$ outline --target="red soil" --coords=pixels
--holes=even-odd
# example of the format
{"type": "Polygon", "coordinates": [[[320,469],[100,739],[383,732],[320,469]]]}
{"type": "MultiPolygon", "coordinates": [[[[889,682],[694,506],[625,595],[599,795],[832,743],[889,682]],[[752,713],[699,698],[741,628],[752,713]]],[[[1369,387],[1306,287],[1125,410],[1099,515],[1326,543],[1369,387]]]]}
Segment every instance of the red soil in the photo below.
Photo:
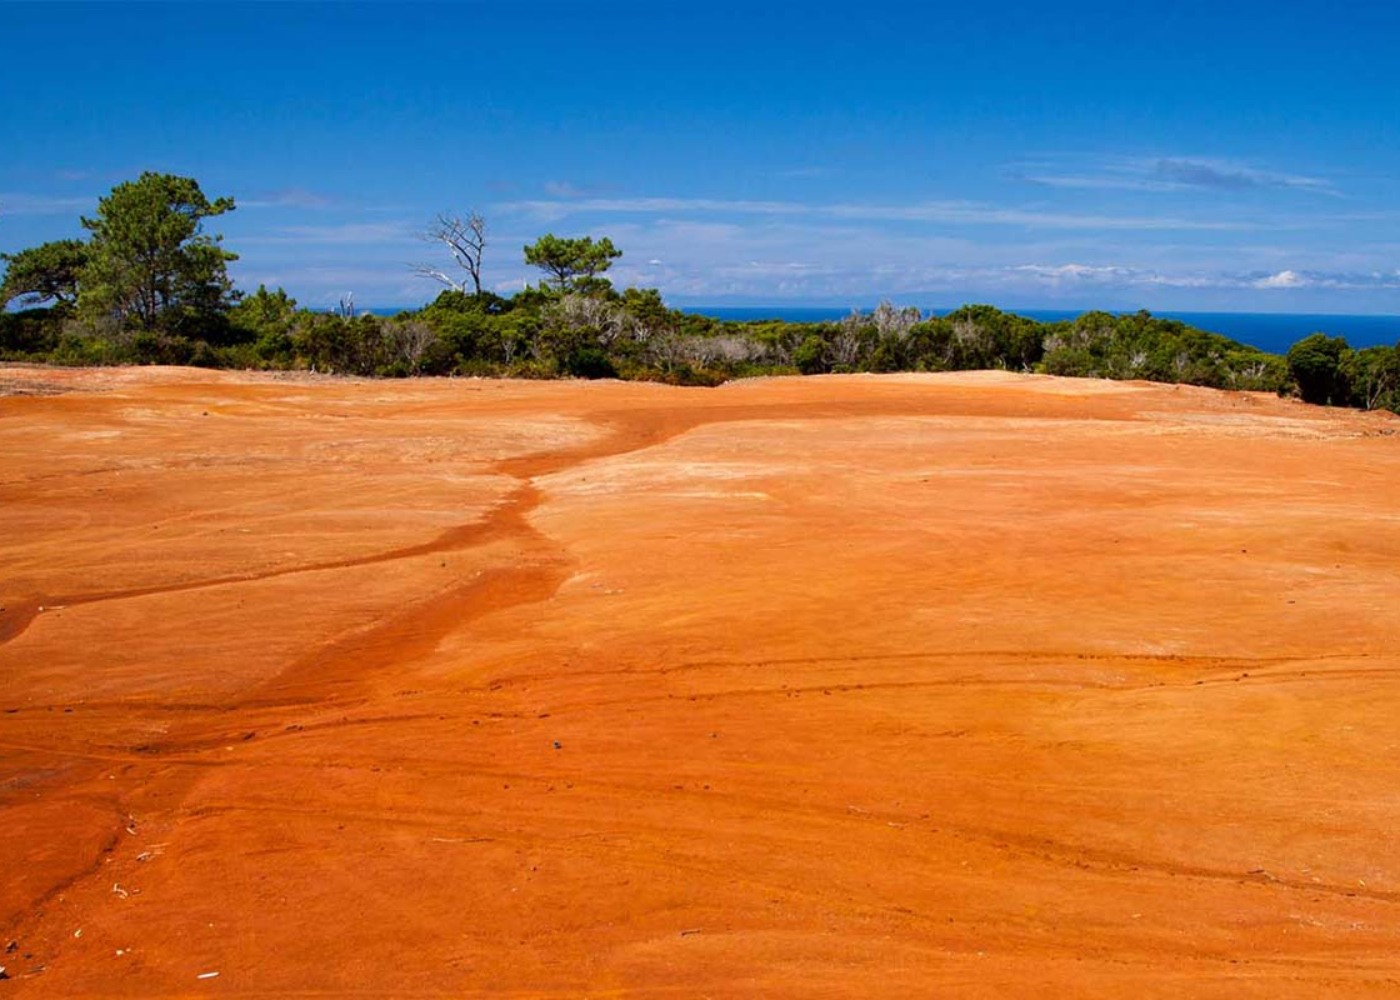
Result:
{"type": "Polygon", "coordinates": [[[617,383],[369,382],[165,370],[63,371],[0,369],[0,732],[0,999],[20,996],[1296,997],[1400,995],[1400,420],[1208,390],[995,375],[761,380],[706,391],[617,383]]]}

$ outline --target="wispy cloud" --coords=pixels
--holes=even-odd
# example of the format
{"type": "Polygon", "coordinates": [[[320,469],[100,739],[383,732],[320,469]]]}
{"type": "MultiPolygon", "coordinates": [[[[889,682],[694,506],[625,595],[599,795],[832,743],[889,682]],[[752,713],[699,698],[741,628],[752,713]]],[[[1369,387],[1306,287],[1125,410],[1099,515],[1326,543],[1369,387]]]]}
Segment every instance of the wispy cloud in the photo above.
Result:
{"type": "Polygon", "coordinates": [[[1002,270],[1021,274],[1052,285],[1114,285],[1128,287],[1155,287],[1193,289],[1239,289],[1276,290],[1319,288],[1338,290],[1379,289],[1400,290],[1400,272],[1328,272],[1285,269],[1270,273],[1246,272],[1215,272],[1167,271],[1123,265],[1097,266],[1074,264],[1052,265],[1028,264],[1002,270]]]}
{"type": "Polygon", "coordinates": [[[573,200],[527,200],[498,204],[495,209],[508,213],[521,213],[543,222],[555,222],[583,213],[771,216],[776,217],[804,217],[870,221],[942,223],[956,225],[984,225],[1055,229],[1112,230],[1247,231],[1273,227],[1262,223],[1232,220],[1143,215],[1117,215],[1049,211],[1029,208],[1005,207],[970,201],[928,201],[897,205],[842,203],[827,204],[786,201],[659,197],[637,197],[629,198],[584,198],[573,200]]]}
{"type": "Polygon", "coordinates": [[[54,215],[65,215],[94,210],[98,200],[96,196],[87,197],[55,196],[13,192],[0,194],[0,217],[7,215],[29,215],[33,216],[54,215]]]}
{"type": "Polygon", "coordinates": [[[334,200],[327,196],[301,188],[294,187],[279,190],[256,193],[249,197],[237,199],[238,208],[293,208],[316,209],[328,208],[334,205],[334,200]]]}
{"type": "Polygon", "coordinates": [[[1017,265],[1006,269],[1006,271],[1057,284],[1068,282],[1102,282],[1119,283],[1130,282],[1142,277],[1141,273],[1130,267],[1115,265],[1099,266],[1069,263],[1060,265],[1030,264],[1017,265]]]}
{"type": "Polygon", "coordinates": [[[1273,273],[1257,276],[1248,281],[1248,287],[1266,290],[1292,289],[1371,290],[1383,289],[1392,290],[1400,289],[1400,269],[1392,272],[1332,272],[1285,269],[1273,273]]]}
{"type": "Polygon", "coordinates": [[[1226,190],[1240,190],[1252,188],[1269,188],[1298,190],[1336,196],[1338,192],[1329,181],[1317,178],[1258,169],[1222,161],[1165,158],[1154,161],[1152,172],[1166,183],[1195,188],[1214,188],[1226,190]]]}
{"type": "Polygon", "coordinates": [[[1263,289],[1297,288],[1306,284],[1306,280],[1297,272],[1289,269],[1285,269],[1252,281],[1253,287],[1263,289]]]}
{"type": "Polygon", "coordinates": [[[558,198],[573,198],[583,196],[586,192],[569,181],[556,181],[552,180],[544,182],[543,187],[546,194],[558,198]]]}
{"type": "Polygon", "coordinates": [[[1059,233],[1007,242],[907,230],[891,235],[882,224],[798,217],[775,220],[709,221],[666,217],[619,224],[608,231],[637,256],[623,259],[615,269],[617,280],[659,286],[666,295],[698,300],[732,297],[823,300],[838,298],[868,299],[873,295],[983,296],[999,301],[1061,301],[1160,304],[1189,301],[1203,295],[1252,295],[1261,304],[1279,288],[1400,292],[1400,276],[1391,265],[1368,270],[1364,254],[1346,264],[1332,251],[1312,249],[1296,254],[1269,242],[1254,247],[1218,246],[1211,235],[1202,242],[1157,241],[1132,233],[1065,240],[1059,233]],[[1328,268],[1331,258],[1342,266],[1328,268]]]}
{"type": "Polygon", "coordinates": [[[585,185],[566,180],[550,180],[542,183],[542,188],[546,194],[553,198],[563,198],[574,199],[600,195],[608,191],[609,187],[605,185],[585,185]]]}
{"type": "Polygon", "coordinates": [[[1079,288],[1158,289],[1164,288],[1187,289],[1238,288],[1250,286],[1248,277],[1233,274],[1196,271],[1171,271],[1127,265],[1089,265],[1070,263],[1057,265],[1039,264],[1025,264],[1003,269],[1005,275],[1028,279],[1039,286],[1061,290],[1079,288]]]}
{"type": "Polygon", "coordinates": [[[238,239],[239,244],[366,244],[401,243],[414,238],[414,233],[411,227],[399,222],[382,223],[350,223],[321,226],[294,226],[284,227],[266,234],[243,236],[238,239]]]}
{"type": "Polygon", "coordinates": [[[1122,158],[1088,167],[1059,167],[1043,164],[1022,165],[1011,169],[1012,176],[1041,186],[1070,189],[1169,192],[1209,190],[1236,192],[1251,190],[1288,190],[1339,197],[1341,192],[1327,179],[1265,169],[1231,160],[1205,157],[1158,157],[1154,158],[1122,158]]]}

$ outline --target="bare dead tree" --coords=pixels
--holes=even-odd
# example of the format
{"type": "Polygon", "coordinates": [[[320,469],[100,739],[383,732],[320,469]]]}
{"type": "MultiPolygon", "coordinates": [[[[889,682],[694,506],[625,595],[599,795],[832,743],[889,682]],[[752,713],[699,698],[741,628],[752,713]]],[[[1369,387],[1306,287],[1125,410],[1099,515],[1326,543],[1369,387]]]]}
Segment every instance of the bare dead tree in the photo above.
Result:
{"type": "Polygon", "coordinates": [[[869,320],[858,310],[854,310],[838,323],[835,331],[828,340],[825,352],[827,363],[834,367],[847,368],[855,368],[866,351],[870,338],[869,334],[874,332],[873,322],[869,320]]]}
{"type": "Polygon", "coordinates": [[[920,322],[922,318],[920,310],[915,307],[896,308],[889,300],[882,300],[870,316],[881,338],[892,337],[900,341],[906,339],[911,328],[920,322]]]}
{"type": "Polygon", "coordinates": [[[1373,410],[1379,408],[1383,397],[1394,387],[1396,380],[1395,373],[1391,371],[1385,371],[1378,373],[1372,371],[1367,373],[1362,382],[1364,388],[1365,410],[1373,410]]]}
{"type": "Polygon", "coordinates": [[[702,368],[709,368],[721,361],[730,364],[734,364],[750,360],[754,357],[753,346],[744,337],[730,336],[687,337],[682,343],[682,348],[687,359],[702,368]]]}
{"type": "Polygon", "coordinates": [[[424,358],[436,335],[429,325],[420,321],[409,321],[403,323],[391,322],[386,329],[390,347],[396,360],[402,363],[411,374],[416,375],[421,372],[424,358]]]}
{"type": "Polygon", "coordinates": [[[413,273],[438,281],[452,289],[465,293],[470,279],[473,293],[478,296],[482,294],[481,277],[483,251],[486,246],[486,220],[477,211],[471,211],[465,218],[447,213],[440,213],[422,237],[425,242],[443,244],[458,266],[466,272],[467,277],[459,281],[445,271],[430,264],[413,265],[413,273]]]}

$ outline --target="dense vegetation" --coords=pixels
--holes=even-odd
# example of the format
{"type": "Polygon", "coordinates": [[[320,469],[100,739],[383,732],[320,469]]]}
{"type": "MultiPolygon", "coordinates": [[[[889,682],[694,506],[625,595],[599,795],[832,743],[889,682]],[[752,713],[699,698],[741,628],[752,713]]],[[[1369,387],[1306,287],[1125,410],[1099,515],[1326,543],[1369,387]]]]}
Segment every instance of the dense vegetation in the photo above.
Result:
{"type": "Polygon", "coordinates": [[[1072,321],[1042,323],[977,304],[937,317],[889,305],[827,323],[728,322],[668,309],[655,289],[616,289],[604,275],[621,252],[607,239],[569,239],[547,234],[524,249],[525,261],[542,271],[541,284],[505,298],[481,288],[486,222],[475,213],[464,220],[442,215],[428,237],[446,248],[465,279],[425,264],[414,269],[448,286],[430,305],[389,318],[357,313],[348,301],[332,313],[303,309],[282,290],[235,291],[225,266],[236,257],[203,230],[203,220],[235,209],[232,198],[208,199],[192,179],[149,173],[115,188],[82,223],[90,239],[56,241],[7,256],[0,302],[22,308],[0,314],[0,358],[70,365],[148,363],[267,369],[305,369],[365,376],[468,375],[650,379],[682,384],[711,384],[749,375],[998,369],[1114,379],[1138,379],[1295,394],[1312,403],[1400,410],[1400,345],[1353,350],[1343,339],[1314,333],[1280,357],[1148,312],[1122,315],[1091,311],[1072,321]]]}

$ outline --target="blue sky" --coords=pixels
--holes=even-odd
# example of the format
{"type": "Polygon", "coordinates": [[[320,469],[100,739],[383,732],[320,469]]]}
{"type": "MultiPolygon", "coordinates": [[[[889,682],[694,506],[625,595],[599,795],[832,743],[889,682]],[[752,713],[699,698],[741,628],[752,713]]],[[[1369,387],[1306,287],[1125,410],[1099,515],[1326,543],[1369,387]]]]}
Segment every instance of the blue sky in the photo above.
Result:
{"type": "Polygon", "coordinates": [[[80,233],[78,221],[112,185],[149,169],[195,176],[209,196],[232,195],[240,207],[211,226],[241,258],[234,271],[241,286],[282,285],[307,306],[328,306],[350,291],[361,304],[417,305],[437,293],[410,265],[446,259],[417,237],[438,211],[480,210],[489,223],[485,282],[506,292],[538,277],[522,263],[521,245],[543,233],[609,235],[624,252],[615,281],[660,288],[671,304],[783,303],[870,305],[882,297],[929,307],[984,300],[1001,306],[1400,313],[1400,5],[1350,2],[1002,3],[917,4],[532,2],[430,5],[4,4],[5,52],[0,61],[0,252],[80,233]]]}

